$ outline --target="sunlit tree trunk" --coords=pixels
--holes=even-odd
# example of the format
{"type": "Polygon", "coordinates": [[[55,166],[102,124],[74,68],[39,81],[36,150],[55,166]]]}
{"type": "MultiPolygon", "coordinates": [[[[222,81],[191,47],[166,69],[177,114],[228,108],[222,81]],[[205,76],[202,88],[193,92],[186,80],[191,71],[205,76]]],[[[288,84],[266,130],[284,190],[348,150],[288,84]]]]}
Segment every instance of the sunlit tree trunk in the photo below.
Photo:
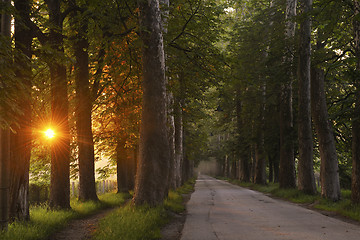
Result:
{"type": "Polygon", "coordinates": [[[303,15],[304,13],[304,19],[300,25],[300,38],[299,55],[298,78],[298,82],[299,88],[298,92],[299,98],[298,130],[299,148],[298,173],[298,189],[309,194],[314,194],[317,192],[315,182],[313,167],[313,144],[311,118],[310,83],[311,41],[311,21],[309,13],[311,10],[312,0],[300,0],[303,15]]]}
{"type": "Polygon", "coordinates": [[[137,206],[146,203],[152,206],[162,203],[167,194],[167,188],[168,184],[164,179],[168,180],[169,172],[169,162],[170,154],[166,123],[167,121],[165,68],[163,41],[161,26],[161,16],[158,0],[139,0],[140,12],[140,34],[143,45],[142,50],[142,54],[143,76],[142,80],[143,92],[143,99],[142,114],[140,136],[140,153],[133,201],[137,206]]]}
{"type": "Polygon", "coordinates": [[[280,109],[280,161],[279,184],[280,188],[296,188],[295,166],[293,136],[293,120],[292,97],[292,86],[293,76],[292,71],[293,59],[291,49],[293,49],[292,45],[292,40],[295,34],[295,21],[293,18],[296,14],[296,10],[297,0],[287,0],[286,5],[285,22],[286,20],[285,37],[288,41],[288,51],[284,59],[284,63],[286,67],[286,75],[287,79],[281,84],[280,109]]]}
{"type": "MultiPolygon", "coordinates": [[[[360,56],[360,22],[355,18],[353,23],[354,29],[354,34],[355,56],[357,61],[356,68],[356,79],[355,84],[356,88],[355,97],[355,104],[354,115],[353,113],[354,118],[352,124],[352,193],[351,197],[353,203],[360,204],[360,116],[360,56]]],[[[360,12],[360,5],[358,0],[353,0],[354,4],[355,16],[357,16],[360,12]]]]}
{"type": "MultiPolygon", "coordinates": [[[[0,230],[6,230],[8,225],[9,217],[9,200],[10,190],[9,192],[10,184],[9,172],[10,158],[10,129],[4,129],[0,126],[0,230]]],[[[1,17],[1,35],[5,36],[10,38],[11,32],[11,16],[0,11],[1,17]]],[[[10,4],[10,0],[3,0],[3,4],[10,4]]],[[[4,106],[0,105],[1,109],[4,106]]],[[[2,121],[0,124],[4,124],[2,121]]],[[[10,46],[10,40],[9,43],[10,46]]]]}
{"type": "Polygon", "coordinates": [[[126,139],[124,135],[123,137],[119,137],[121,138],[117,140],[116,152],[117,172],[117,177],[118,193],[125,192],[127,193],[130,190],[128,180],[128,175],[130,174],[128,170],[128,152],[126,148],[125,149],[126,139]]]}
{"type": "Polygon", "coordinates": [[[77,142],[78,144],[79,178],[79,183],[80,187],[79,192],[79,199],[84,201],[91,200],[97,201],[98,199],[96,194],[94,156],[94,146],[92,128],[92,105],[93,101],[89,85],[89,58],[88,51],[89,43],[86,35],[88,28],[87,20],[81,16],[75,14],[72,25],[76,32],[75,39],[74,50],[76,62],[75,63],[76,100],[77,104],[75,109],[76,115],[77,142]]]}
{"type": "Polygon", "coordinates": [[[132,190],[134,189],[135,181],[136,170],[136,166],[137,150],[135,145],[133,148],[128,148],[127,150],[126,148],[128,157],[127,164],[127,170],[128,174],[127,175],[127,179],[128,189],[132,190]]]}
{"type": "Polygon", "coordinates": [[[49,12],[50,29],[49,36],[50,45],[52,49],[56,53],[49,65],[50,70],[51,88],[51,123],[55,130],[57,135],[52,141],[51,148],[51,172],[50,195],[50,206],[53,208],[70,208],[70,181],[69,177],[70,165],[70,135],[68,119],[68,104],[67,85],[66,68],[61,60],[58,56],[64,56],[62,29],[63,29],[63,20],[60,9],[60,0],[46,0],[49,12]]]}

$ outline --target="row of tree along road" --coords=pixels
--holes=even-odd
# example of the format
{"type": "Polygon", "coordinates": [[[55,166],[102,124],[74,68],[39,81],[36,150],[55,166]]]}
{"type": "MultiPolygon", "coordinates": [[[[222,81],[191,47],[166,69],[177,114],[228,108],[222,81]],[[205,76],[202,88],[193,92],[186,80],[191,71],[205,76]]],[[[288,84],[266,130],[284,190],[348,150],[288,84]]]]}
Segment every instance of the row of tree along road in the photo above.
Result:
{"type": "Polygon", "coordinates": [[[281,188],[297,188],[309,194],[316,194],[314,170],[320,172],[321,193],[323,197],[336,201],[340,199],[340,186],[352,188],[352,203],[360,204],[360,45],[359,1],[298,0],[256,0],[236,1],[214,0],[156,0],[118,1],[2,0],[0,5],[1,15],[0,56],[0,227],[5,229],[9,221],[29,219],[29,181],[50,185],[49,204],[51,208],[70,208],[70,179],[79,179],[79,201],[97,200],[95,171],[105,178],[112,173],[117,173],[117,190],[126,192],[134,188],[133,203],[154,206],[162,203],[169,189],[178,187],[193,174],[192,167],[201,160],[216,158],[225,174],[244,180],[266,185],[267,179],[278,181],[281,188]],[[109,164],[95,170],[94,161],[109,158],[109,164]]]}
{"type": "Polygon", "coordinates": [[[217,124],[222,126],[214,135],[214,140],[219,148],[214,148],[222,168],[223,174],[245,181],[253,181],[260,184],[266,184],[267,180],[279,182],[280,188],[297,188],[309,194],[317,194],[314,171],[320,173],[321,196],[337,202],[341,197],[340,187],[351,188],[353,204],[360,204],[360,163],[359,92],[360,42],[359,1],[287,0],[251,1],[236,2],[228,10],[231,22],[228,26],[230,34],[226,48],[230,81],[223,85],[221,91],[222,98],[220,102],[217,115],[217,124]]]}
{"type": "Polygon", "coordinates": [[[133,203],[137,205],[145,203],[154,206],[162,203],[169,189],[177,187],[191,177],[195,156],[192,150],[205,146],[203,141],[198,141],[197,127],[194,123],[203,100],[201,96],[213,77],[214,69],[204,62],[217,61],[214,37],[208,38],[207,34],[214,32],[219,17],[210,15],[216,7],[215,1],[190,1],[186,3],[154,0],[126,1],[75,1],[47,0],[43,1],[21,0],[2,0],[0,6],[1,15],[0,60],[0,229],[6,229],[9,222],[17,220],[29,220],[29,182],[50,185],[49,204],[51,208],[70,209],[70,179],[79,179],[79,201],[98,200],[95,181],[95,170],[105,178],[117,172],[117,188],[120,193],[134,189],[133,203]],[[94,161],[108,157],[109,164],[99,169],[95,169],[94,161]],[[210,27],[206,31],[195,27],[201,20],[210,27]],[[200,81],[194,83],[192,74],[197,75],[200,81]],[[202,47],[204,42],[209,44],[207,48],[202,47]],[[213,56],[206,55],[213,51],[213,56]]]}

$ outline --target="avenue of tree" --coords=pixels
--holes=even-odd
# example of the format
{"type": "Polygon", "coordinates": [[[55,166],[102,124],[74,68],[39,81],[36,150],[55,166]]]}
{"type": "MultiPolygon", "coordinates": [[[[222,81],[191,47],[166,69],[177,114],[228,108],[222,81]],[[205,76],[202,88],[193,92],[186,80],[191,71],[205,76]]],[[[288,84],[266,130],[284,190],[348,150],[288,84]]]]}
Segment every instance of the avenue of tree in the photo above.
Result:
{"type": "Polygon", "coordinates": [[[360,204],[360,8],[358,0],[129,0],[125,1],[53,0],[1,0],[0,75],[0,229],[5,229],[10,221],[29,220],[29,183],[46,184],[50,189],[49,204],[51,208],[70,208],[70,179],[79,179],[79,201],[97,200],[95,173],[97,171],[105,177],[112,173],[117,173],[118,192],[134,191],[133,204],[155,206],[162,203],[170,190],[178,187],[193,175],[193,169],[199,161],[216,158],[222,175],[260,184],[279,182],[280,188],[296,188],[309,194],[317,194],[316,177],[319,173],[321,195],[336,202],[341,198],[340,187],[352,189],[352,204],[360,204]],[[95,160],[108,157],[109,165],[95,170],[95,160]],[[43,133],[48,127],[55,131],[54,139],[46,139],[43,133]]]}

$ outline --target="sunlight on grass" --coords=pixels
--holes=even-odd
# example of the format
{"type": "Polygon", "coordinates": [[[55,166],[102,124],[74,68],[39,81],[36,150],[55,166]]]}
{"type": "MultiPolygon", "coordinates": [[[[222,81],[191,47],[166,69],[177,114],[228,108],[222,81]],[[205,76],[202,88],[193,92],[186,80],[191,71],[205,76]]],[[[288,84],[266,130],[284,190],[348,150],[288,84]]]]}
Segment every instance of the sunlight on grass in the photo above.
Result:
{"type": "Polygon", "coordinates": [[[99,196],[100,202],[95,202],[91,201],[87,202],[82,202],[72,198],[71,203],[72,210],[50,210],[47,205],[33,206],[30,209],[30,222],[16,222],[10,225],[7,232],[0,233],[0,240],[32,240],[45,239],[53,233],[61,229],[72,219],[85,217],[95,213],[98,211],[107,207],[112,207],[119,206],[125,202],[129,198],[129,194],[107,193],[99,196]]]}
{"type": "Polygon", "coordinates": [[[178,193],[179,192],[170,191],[168,197],[164,202],[164,207],[167,209],[172,211],[176,213],[180,213],[184,211],[185,210],[185,206],[183,204],[183,199],[182,195],[178,193]]]}

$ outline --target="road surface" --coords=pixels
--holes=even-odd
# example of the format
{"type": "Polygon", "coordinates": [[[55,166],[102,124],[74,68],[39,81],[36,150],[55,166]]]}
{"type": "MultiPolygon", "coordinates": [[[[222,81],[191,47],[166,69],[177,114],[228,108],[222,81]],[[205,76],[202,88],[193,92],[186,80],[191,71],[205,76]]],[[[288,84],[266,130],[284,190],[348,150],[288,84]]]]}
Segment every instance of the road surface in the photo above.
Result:
{"type": "Polygon", "coordinates": [[[182,234],[181,240],[280,240],[284,239],[289,240],[360,240],[360,226],[348,223],[329,217],[323,215],[317,212],[280,200],[273,199],[257,192],[239,187],[207,176],[201,175],[196,182],[195,191],[187,204],[187,209],[188,213],[182,234]]]}

